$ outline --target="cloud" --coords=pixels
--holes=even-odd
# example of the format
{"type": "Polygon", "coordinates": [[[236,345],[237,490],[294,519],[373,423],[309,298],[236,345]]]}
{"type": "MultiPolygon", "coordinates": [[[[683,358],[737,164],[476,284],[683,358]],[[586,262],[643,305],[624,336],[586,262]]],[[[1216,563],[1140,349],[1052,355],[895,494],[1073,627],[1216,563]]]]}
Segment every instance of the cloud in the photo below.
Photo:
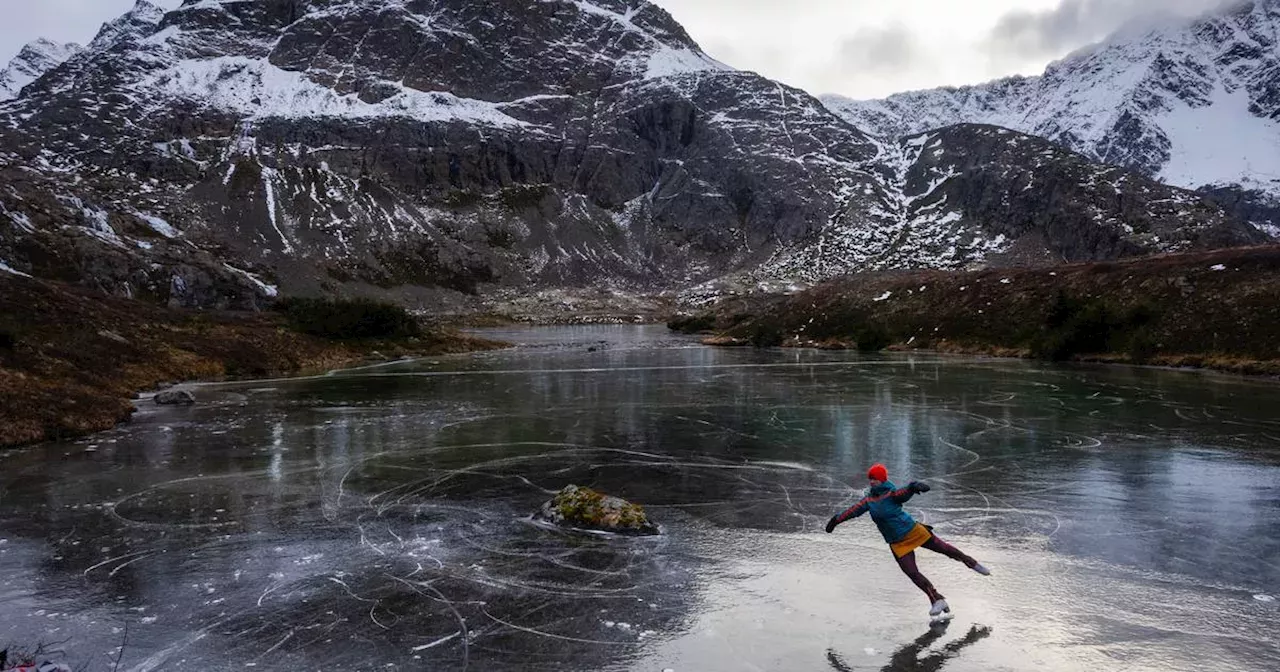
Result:
{"type": "Polygon", "coordinates": [[[921,62],[921,53],[915,38],[904,24],[893,24],[885,27],[864,27],[840,42],[837,54],[837,68],[881,74],[899,73],[911,69],[921,62]]]}
{"type": "Polygon", "coordinates": [[[1137,27],[1158,21],[1162,17],[1196,15],[1224,4],[1224,0],[1061,0],[1056,7],[1039,11],[1017,10],[1002,16],[989,35],[988,48],[997,55],[1009,58],[1031,58],[1060,55],[1070,50],[1099,40],[1122,27],[1137,27]]]}

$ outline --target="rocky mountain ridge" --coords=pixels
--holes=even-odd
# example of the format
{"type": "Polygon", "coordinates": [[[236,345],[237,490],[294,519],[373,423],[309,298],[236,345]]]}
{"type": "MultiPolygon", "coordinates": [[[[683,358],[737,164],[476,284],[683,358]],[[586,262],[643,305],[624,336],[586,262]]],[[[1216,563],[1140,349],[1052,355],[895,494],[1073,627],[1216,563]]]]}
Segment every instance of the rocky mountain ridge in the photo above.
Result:
{"type": "Polygon", "coordinates": [[[836,96],[823,97],[824,103],[851,123],[879,137],[896,138],[958,123],[992,124],[1043,137],[1100,162],[1124,166],[1178,187],[1202,190],[1236,213],[1275,234],[1280,234],[1280,0],[1255,0],[1237,3],[1202,17],[1142,31],[1126,30],[1097,45],[1079,51],[1049,66],[1041,77],[1010,77],[981,85],[908,92],[873,101],[855,101],[836,96]]]}
{"type": "Polygon", "coordinates": [[[670,15],[651,3],[616,0],[190,0],[166,13],[145,2],[104,28],[84,52],[47,72],[0,111],[0,262],[10,271],[87,284],[111,293],[194,307],[249,307],[280,293],[391,292],[413,301],[503,287],[606,286],[652,290],[686,286],[724,277],[814,280],[856,270],[1095,259],[1263,240],[1258,232],[1195,195],[1103,166],[1025,135],[971,124],[900,142],[877,140],[842,120],[806,93],[727,66],[708,56],[670,15]]]}

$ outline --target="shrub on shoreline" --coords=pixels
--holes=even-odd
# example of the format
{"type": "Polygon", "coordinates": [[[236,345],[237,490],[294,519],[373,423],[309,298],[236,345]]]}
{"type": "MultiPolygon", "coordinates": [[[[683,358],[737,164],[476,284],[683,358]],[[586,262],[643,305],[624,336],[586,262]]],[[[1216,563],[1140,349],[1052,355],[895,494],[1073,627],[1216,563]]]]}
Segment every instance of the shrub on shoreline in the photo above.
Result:
{"type": "Polygon", "coordinates": [[[416,319],[402,307],[394,304],[365,299],[342,299],[286,298],[276,303],[275,309],[283,314],[291,327],[299,332],[331,340],[359,340],[403,338],[419,336],[422,330],[416,319]]]}

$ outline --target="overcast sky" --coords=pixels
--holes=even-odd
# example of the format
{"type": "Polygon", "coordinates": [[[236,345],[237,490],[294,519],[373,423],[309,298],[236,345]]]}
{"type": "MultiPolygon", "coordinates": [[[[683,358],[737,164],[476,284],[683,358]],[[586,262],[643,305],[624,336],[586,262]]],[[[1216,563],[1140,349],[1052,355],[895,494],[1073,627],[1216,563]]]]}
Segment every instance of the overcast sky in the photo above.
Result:
{"type": "MultiPolygon", "coordinates": [[[[981,82],[1002,75],[1039,73],[1049,61],[1100,39],[1125,23],[1149,21],[1163,13],[1195,14],[1221,4],[1224,0],[653,0],[673,14],[712,56],[734,67],[752,70],[818,94],[831,92],[856,97],[876,97],[903,90],[981,82]]],[[[59,41],[88,42],[101,23],[126,11],[134,0],[0,0],[6,15],[0,26],[0,57],[6,61],[27,42],[41,35],[59,41]]],[[[172,8],[181,0],[152,0],[172,8]]]]}

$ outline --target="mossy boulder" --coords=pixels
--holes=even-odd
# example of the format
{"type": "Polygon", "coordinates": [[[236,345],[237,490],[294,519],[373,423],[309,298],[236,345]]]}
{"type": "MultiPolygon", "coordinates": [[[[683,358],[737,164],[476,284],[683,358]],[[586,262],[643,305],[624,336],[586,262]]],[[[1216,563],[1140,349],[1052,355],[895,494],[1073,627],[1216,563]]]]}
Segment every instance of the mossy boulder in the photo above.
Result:
{"type": "Polygon", "coordinates": [[[569,485],[557,493],[552,500],[545,503],[535,517],[562,527],[601,531],[629,535],[654,535],[659,533],[657,526],[649,521],[645,512],[641,506],[616,497],[608,496],[588,488],[569,485]]]}

